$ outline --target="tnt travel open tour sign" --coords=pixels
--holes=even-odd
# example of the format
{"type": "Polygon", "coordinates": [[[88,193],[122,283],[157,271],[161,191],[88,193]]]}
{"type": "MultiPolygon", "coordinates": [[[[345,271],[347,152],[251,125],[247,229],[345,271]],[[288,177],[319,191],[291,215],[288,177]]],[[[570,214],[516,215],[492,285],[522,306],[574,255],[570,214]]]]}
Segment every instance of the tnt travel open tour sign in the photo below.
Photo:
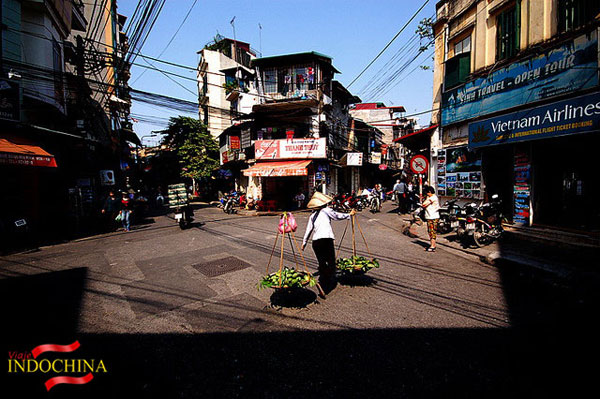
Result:
{"type": "Polygon", "coordinates": [[[600,93],[595,93],[578,97],[496,117],[469,124],[469,147],[474,148],[546,138],[582,133],[600,130],[600,93]]]}
{"type": "Polygon", "coordinates": [[[442,124],[446,125],[511,108],[560,95],[593,87],[598,84],[598,44],[596,30],[587,35],[583,35],[576,38],[536,57],[517,62],[444,93],[442,97],[442,124]]]}

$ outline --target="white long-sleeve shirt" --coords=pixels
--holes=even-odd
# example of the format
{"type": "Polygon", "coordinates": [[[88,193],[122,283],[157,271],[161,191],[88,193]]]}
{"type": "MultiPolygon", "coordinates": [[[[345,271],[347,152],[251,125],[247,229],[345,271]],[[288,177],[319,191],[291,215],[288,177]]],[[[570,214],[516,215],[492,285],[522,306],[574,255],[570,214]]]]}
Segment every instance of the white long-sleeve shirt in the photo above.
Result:
{"type": "Polygon", "coordinates": [[[303,246],[307,243],[312,231],[312,240],[327,238],[335,239],[330,221],[333,220],[344,220],[350,218],[350,214],[336,212],[330,208],[326,207],[321,209],[315,219],[315,215],[314,213],[310,215],[303,241],[303,246]]]}

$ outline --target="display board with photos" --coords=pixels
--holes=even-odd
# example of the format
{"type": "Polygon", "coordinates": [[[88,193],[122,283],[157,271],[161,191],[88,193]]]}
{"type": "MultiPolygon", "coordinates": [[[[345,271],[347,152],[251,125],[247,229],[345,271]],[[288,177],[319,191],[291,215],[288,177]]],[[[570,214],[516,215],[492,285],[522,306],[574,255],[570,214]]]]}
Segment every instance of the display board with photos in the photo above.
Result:
{"type": "Polygon", "coordinates": [[[477,152],[469,151],[467,146],[453,148],[443,149],[438,152],[437,186],[438,195],[442,196],[455,197],[470,199],[483,199],[483,193],[481,169],[481,155],[477,152]]]}
{"type": "Polygon", "coordinates": [[[519,150],[515,152],[514,159],[514,187],[513,191],[514,199],[514,210],[513,219],[514,223],[525,226],[529,226],[530,218],[531,179],[531,163],[529,153],[526,151],[519,150]]]}

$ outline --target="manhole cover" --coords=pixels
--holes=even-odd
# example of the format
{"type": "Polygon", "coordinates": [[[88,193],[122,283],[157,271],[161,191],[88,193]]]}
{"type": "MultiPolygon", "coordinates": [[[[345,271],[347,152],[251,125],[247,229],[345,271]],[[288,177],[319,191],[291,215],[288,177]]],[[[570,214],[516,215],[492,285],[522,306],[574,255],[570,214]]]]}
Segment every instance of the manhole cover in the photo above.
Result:
{"type": "Polygon", "coordinates": [[[212,261],[193,265],[194,268],[203,274],[209,277],[216,277],[228,273],[235,271],[241,270],[246,268],[251,267],[251,265],[236,257],[232,256],[212,261]]]}

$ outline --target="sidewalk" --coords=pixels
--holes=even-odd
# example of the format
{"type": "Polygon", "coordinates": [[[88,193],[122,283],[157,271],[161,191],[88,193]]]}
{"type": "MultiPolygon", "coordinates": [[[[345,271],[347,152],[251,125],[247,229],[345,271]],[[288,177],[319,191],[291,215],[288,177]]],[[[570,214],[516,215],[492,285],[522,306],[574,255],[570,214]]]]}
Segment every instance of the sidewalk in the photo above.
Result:
{"type": "MultiPolygon", "coordinates": [[[[596,262],[599,248],[588,241],[576,240],[568,240],[563,237],[544,237],[539,234],[534,234],[531,229],[525,232],[521,229],[507,228],[501,240],[479,249],[474,246],[466,248],[458,239],[454,232],[444,235],[438,235],[437,244],[440,249],[449,251],[460,256],[477,257],[482,261],[491,265],[496,265],[504,261],[530,267],[548,272],[562,278],[571,278],[576,274],[580,276],[587,276],[599,274],[596,262]]],[[[401,218],[406,229],[404,233],[425,243],[429,243],[426,224],[420,225],[412,224],[409,215],[402,215],[401,218]]]]}

